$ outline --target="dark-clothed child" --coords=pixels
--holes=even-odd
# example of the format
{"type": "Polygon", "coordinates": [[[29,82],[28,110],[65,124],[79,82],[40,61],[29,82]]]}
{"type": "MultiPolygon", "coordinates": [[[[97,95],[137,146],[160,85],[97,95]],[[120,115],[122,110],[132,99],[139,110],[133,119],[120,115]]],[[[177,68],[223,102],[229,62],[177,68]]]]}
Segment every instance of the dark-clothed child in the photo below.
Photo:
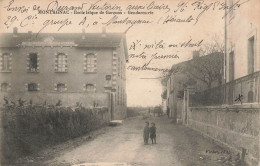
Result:
{"type": "Polygon", "coordinates": [[[152,123],[152,127],[150,127],[150,137],[153,145],[154,142],[156,145],[156,130],[155,123],[152,123]]]}
{"type": "Polygon", "coordinates": [[[145,145],[146,144],[148,144],[149,136],[150,129],[149,126],[149,122],[146,122],[146,126],[145,124],[143,135],[145,145]]]}

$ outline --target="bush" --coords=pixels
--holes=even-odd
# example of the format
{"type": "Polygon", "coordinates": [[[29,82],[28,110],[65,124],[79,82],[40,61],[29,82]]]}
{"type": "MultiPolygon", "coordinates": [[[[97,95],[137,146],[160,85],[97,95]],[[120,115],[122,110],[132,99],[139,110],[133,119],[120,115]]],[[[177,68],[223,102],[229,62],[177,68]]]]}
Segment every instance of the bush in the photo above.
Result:
{"type": "Polygon", "coordinates": [[[2,127],[3,129],[1,151],[2,149],[2,161],[11,161],[20,157],[34,153],[39,151],[43,149],[44,147],[56,144],[88,133],[89,132],[98,128],[106,123],[107,119],[105,118],[108,113],[108,108],[99,108],[89,109],[82,107],[77,108],[74,110],[68,107],[59,107],[29,106],[25,107],[5,106],[2,110],[2,127]]]}

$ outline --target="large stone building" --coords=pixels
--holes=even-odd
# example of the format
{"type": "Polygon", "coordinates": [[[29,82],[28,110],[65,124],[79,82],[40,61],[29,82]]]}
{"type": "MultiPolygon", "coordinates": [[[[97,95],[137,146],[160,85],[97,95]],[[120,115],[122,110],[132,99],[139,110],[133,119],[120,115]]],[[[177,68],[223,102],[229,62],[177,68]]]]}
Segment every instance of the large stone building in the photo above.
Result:
{"type": "Polygon", "coordinates": [[[39,104],[45,103],[50,104],[56,104],[60,100],[63,106],[74,106],[77,102],[86,107],[107,107],[111,113],[111,119],[120,119],[125,117],[126,105],[126,82],[125,65],[128,60],[128,55],[125,34],[117,33],[106,33],[104,29],[102,33],[54,33],[42,34],[37,35],[31,32],[25,33],[18,33],[17,28],[14,28],[13,33],[9,33],[1,34],[0,43],[0,62],[1,102],[2,105],[5,97],[16,103],[20,98],[28,103],[39,104]]]}
{"type": "MultiPolygon", "coordinates": [[[[228,11],[226,19],[226,46],[227,44],[226,53],[226,76],[227,88],[226,90],[228,94],[226,98],[228,104],[240,104],[240,101],[234,102],[237,97],[243,95],[242,104],[251,103],[260,103],[260,88],[259,84],[260,66],[260,44],[259,40],[260,36],[259,34],[260,24],[260,15],[259,11],[260,1],[258,0],[250,0],[244,4],[237,10],[232,10],[228,11]]],[[[229,5],[233,5],[237,1],[229,0],[229,5]]]]}

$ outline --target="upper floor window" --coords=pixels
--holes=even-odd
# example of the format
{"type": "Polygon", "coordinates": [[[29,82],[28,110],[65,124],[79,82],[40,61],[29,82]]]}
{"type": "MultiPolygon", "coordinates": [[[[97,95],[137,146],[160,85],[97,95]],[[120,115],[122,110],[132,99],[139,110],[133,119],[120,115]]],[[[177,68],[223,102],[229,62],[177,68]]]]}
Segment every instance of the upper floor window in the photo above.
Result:
{"type": "Polygon", "coordinates": [[[39,84],[35,83],[31,83],[27,84],[28,91],[39,91],[39,84]]]}
{"type": "Polygon", "coordinates": [[[1,91],[3,92],[7,92],[8,90],[8,85],[9,87],[8,83],[2,83],[1,86],[1,91]]]}
{"type": "Polygon", "coordinates": [[[97,59],[95,54],[91,53],[92,54],[87,54],[85,58],[85,62],[84,65],[85,63],[84,70],[86,72],[96,72],[97,68],[97,59]]]}
{"type": "Polygon", "coordinates": [[[254,73],[254,60],[255,62],[254,57],[255,53],[254,50],[255,44],[255,40],[254,36],[249,39],[248,40],[248,74],[250,74],[254,73]]]}
{"type": "Polygon", "coordinates": [[[231,51],[229,55],[229,81],[235,80],[234,79],[234,71],[235,73],[234,66],[234,51],[231,51]]]}
{"type": "Polygon", "coordinates": [[[29,72],[38,72],[39,70],[39,61],[38,54],[36,53],[30,53],[28,59],[28,67],[27,67],[29,72]]]}
{"type": "Polygon", "coordinates": [[[9,53],[4,53],[3,55],[2,53],[1,60],[1,71],[5,71],[6,72],[11,71],[11,57],[9,53]]]}
{"type": "Polygon", "coordinates": [[[58,53],[55,59],[55,71],[58,72],[67,72],[68,70],[67,59],[67,55],[63,53],[58,53]]]}

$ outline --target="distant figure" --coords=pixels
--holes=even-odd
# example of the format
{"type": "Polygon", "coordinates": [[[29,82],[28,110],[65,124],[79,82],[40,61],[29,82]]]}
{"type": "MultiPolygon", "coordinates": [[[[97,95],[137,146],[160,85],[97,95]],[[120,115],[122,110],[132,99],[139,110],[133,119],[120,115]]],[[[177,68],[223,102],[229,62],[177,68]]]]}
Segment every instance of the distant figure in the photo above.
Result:
{"type": "Polygon", "coordinates": [[[149,122],[146,121],[145,123],[147,124],[145,125],[143,134],[145,146],[146,145],[148,144],[149,136],[150,129],[149,126],[149,122]]]}
{"type": "Polygon", "coordinates": [[[150,137],[153,145],[154,142],[156,145],[156,130],[155,123],[152,123],[152,127],[150,127],[150,137]]]}
{"type": "Polygon", "coordinates": [[[167,107],[167,115],[169,119],[170,110],[168,106],[167,107]]]}

